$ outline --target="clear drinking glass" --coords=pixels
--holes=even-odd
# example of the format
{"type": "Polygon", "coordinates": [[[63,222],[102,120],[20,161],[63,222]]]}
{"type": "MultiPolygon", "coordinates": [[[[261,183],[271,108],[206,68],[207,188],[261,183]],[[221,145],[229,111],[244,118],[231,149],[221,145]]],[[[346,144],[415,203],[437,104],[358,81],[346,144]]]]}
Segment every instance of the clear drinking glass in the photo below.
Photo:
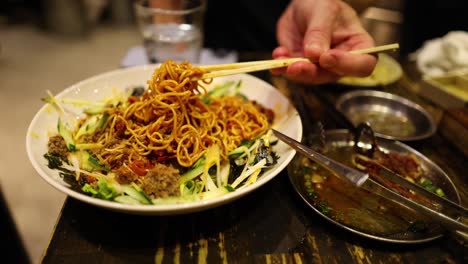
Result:
{"type": "Polygon", "coordinates": [[[137,23],[143,38],[143,44],[150,62],[155,63],[160,63],[169,59],[179,62],[186,60],[194,64],[199,63],[201,50],[203,46],[203,24],[205,8],[206,5],[204,0],[148,0],[144,1],[135,1],[135,10],[137,23]]]}

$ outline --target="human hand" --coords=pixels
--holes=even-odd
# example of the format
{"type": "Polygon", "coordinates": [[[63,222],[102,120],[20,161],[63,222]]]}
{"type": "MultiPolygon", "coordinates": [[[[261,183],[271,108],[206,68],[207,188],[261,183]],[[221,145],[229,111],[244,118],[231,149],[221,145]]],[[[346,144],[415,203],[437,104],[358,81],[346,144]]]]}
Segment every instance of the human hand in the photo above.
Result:
{"type": "Polygon", "coordinates": [[[297,62],[285,68],[272,70],[272,74],[281,74],[294,81],[310,84],[320,84],[333,82],[344,76],[352,76],[363,77],[371,74],[377,62],[377,58],[373,55],[365,54],[352,54],[347,51],[366,48],[374,46],[374,41],[362,26],[356,12],[347,4],[340,0],[293,0],[278,21],[277,26],[277,37],[279,45],[272,53],[273,58],[306,57],[313,62],[297,62]]]}

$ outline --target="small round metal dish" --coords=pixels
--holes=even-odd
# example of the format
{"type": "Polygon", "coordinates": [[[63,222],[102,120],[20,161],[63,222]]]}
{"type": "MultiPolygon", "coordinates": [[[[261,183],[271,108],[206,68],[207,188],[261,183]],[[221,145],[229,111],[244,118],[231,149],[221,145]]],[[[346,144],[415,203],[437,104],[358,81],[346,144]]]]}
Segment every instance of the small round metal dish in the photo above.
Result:
{"type": "Polygon", "coordinates": [[[431,136],[436,132],[437,127],[433,118],[423,107],[407,99],[397,95],[385,92],[373,90],[355,90],[344,94],[337,99],[335,107],[353,124],[356,125],[360,123],[367,122],[372,128],[376,136],[388,139],[406,141],[420,140],[431,136]]]}
{"type": "MultiPolygon", "coordinates": [[[[385,199],[377,195],[357,187],[302,155],[297,154],[287,168],[289,179],[299,196],[318,214],[338,227],[367,238],[385,242],[401,244],[414,244],[428,242],[440,238],[445,234],[445,230],[436,222],[431,219],[408,208],[385,199]]],[[[443,170],[422,154],[399,141],[378,138],[379,149],[384,152],[395,152],[401,154],[414,155],[419,161],[422,171],[421,177],[428,179],[436,186],[442,189],[446,198],[460,205],[460,196],[454,184],[443,170]]],[[[340,129],[324,131],[325,139],[322,149],[322,154],[352,167],[351,158],[354,144],[353,137],[349,131],[340,129]]],[[[312,147],[322,145],[318,142],[314,142],[305,138],[303,142],[312,147]]]]}

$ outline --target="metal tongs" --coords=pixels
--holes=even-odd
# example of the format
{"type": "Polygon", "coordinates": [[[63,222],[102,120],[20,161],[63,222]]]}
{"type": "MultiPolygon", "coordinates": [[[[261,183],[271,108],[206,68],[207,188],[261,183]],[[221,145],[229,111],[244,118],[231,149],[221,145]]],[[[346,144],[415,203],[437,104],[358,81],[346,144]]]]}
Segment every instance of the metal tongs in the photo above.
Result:
{"type": "MultiPolygon", "coordinates": [[[[279,132],[272,129],[275,136],[282,141],[291,147],[312,160],[334,172],[338,175],[342,176],[351,182],[356,186],[381,196],[386,199],[396,202],[417,212],[425,215],[437,221],[446,228],[459,233],[464,232],[468,232],[468,225],[464,224],[453,217],[441,212],[442,209],[449,211],[451,215],[455,214],[462,218],[467,217],[467,209],[447,199],[441,197],[417,185],[406,180],[392,171],[382,166],[378,167],[377,173],[382,177],[416,193],[435,204],[439,205],[437,210],[407,198],[403,196],[396,191],[386,187],[369,177],[369,174],[353,168],[329,158],[326,156],[279,132]]],[[[468,234],[461,234],[463,237],[468,238],[468,234]]]]}

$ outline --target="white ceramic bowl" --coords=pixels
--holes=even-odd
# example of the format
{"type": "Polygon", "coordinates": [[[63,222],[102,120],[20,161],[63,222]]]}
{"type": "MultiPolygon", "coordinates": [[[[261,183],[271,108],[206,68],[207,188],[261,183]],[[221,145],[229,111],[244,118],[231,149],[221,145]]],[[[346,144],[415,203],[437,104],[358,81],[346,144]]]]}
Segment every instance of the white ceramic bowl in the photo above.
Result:
{"type": "MultiPolygon", "coordinates": [[[[275,147],[275,151],[280,157],[277,165],[263,174],[255,183],[222,196],[207,200],[176,204],[158,205],[130,205],[94,198],[71,189],[68,184],[63,181],[56,170],[52,170],[47,167],[47,161],[43,156],[47,151],[48,138],[52,133],[56,133],[56,128],[58,117],[56,112],[48,105],[44,105],[34,117],[28,128],[26,139],[26,147],[28,156],[34,168],[44,180],[55,188],[69,196],[90,204],[116,211],[136,214],[163,215],[189,213],[219,206],[235,200],[257,189],[272,179],[283,170],[295,155],[295,151],[280,141],[275,147]]],[[[302,124],[298,112],[285,96],[268,83],[251,75],[245,74],[236,75],[216,78],[208,88],[212,87],[218,83],[230,80],[242,80],[241,92],[245,94],[249,99],[254,100],[272,109],[276,115],[273,127],[279,131],[299,141],[302,137],[302,124]]],[[[140,85],[145,86],[157,65],[141,66],[117,70],[101,74],[72,85],[56,96],[60,98],[71,98],[97,101],[112,95],[113,89],[123,89],[140,85]]]]}

